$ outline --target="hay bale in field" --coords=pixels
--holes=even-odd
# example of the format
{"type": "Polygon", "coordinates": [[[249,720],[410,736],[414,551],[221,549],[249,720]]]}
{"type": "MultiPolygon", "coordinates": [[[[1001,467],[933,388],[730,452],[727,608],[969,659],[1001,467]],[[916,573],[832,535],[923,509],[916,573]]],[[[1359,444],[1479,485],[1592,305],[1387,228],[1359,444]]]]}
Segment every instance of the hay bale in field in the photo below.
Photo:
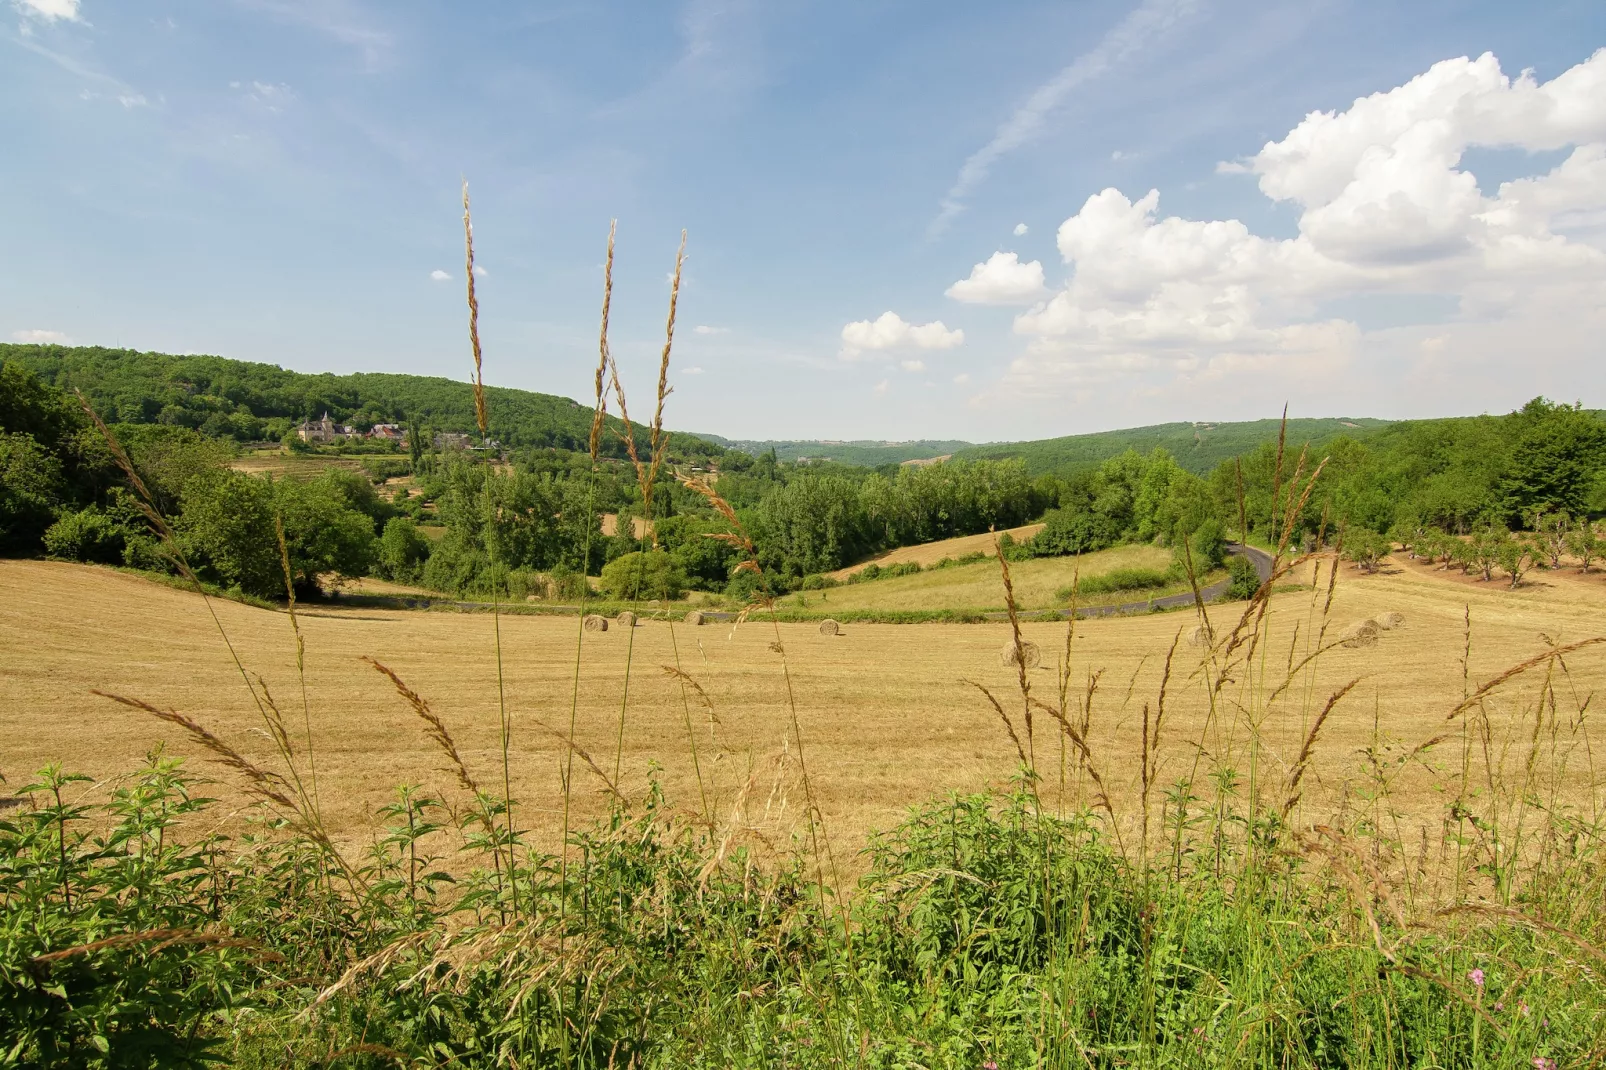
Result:
{"type": "Polygon", "coordinates": [[[596,614],[586,614],[583,620],[583,626],[585,631],[604,632],[608,630],[608,622],[606,618],[596,614]]]}
{"type": "Polygon", "coordinates": [[[1340,641],[1343,646],[1353,648],[1374,645],[1377,641],[1381,630],[1376,621],[1369,619],[1354,622],[1344,629],[1340,636],[1340,641]]]}
{"type": "Polygon", "coordinates": [[[1379,628],[1386,631],[1401,627],[1405,622],[1404,614],[1394,611],[1389,611],[1372,618],[1379,628]]]}
{"type": "Polygon", "coordinates": [[[1193,628],[1187,635],[1187,642],[1192,647],[1210,646],[1213,642],[1213,633],[1208,624],[1200,623],[1193,628]]]}
{"type": "Polygon", "coordinates": [[[537,594],[528,594],[525,599],[526,602],[535,602],[539,600],[537,594]]]}
{"type": "Polygon", "coordinates": [[[686,613],[683,619],[684,623],[693,626],[700,626],[704,623],[705,619],[704,613],[699,610],[693,610],[686,613]]]}
{"type": "Polygon", "coordinates": [[[1015,639],[1010,639],[1000,648],[1000,660],[1002,665],[1013,668],[1018,663],[1029,669],[1037,667],[1041,661],[1040,649],[1036,643],[1022,639],[1018,656],[1015,639]]]}
{"type": "Polygon", "coordinates": [[[841,625],[834,619],[828,618],[820,622],[818,630],[821,635],[830,636],[836,636],[841,634],[841,625]]]}
{"type": "Polygon", "coordinates": [[[634,612],[626,610],[619,613],[616,618],[616,622],[622,627],[630,628],[636,626],[638,618],[634,612]]]}

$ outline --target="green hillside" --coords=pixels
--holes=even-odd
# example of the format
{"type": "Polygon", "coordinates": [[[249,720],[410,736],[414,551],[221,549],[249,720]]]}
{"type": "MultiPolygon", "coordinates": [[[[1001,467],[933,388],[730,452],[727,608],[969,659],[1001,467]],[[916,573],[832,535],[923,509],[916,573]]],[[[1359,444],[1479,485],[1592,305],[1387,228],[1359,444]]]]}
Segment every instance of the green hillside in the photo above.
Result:
{"type": "MultiPolygon", "coordinates": [[[[1279,419],[1218,423],[1174,423],[1032,441],[979,445],[955,451],[955,459],[995,459],[1020,458],[1033,475],[1053,472],[1063,474],[1091,468],[1132,448],[1145,454],[1156,447],[1166,448],[1183,468],[1202,476],[1226,459],[1251,452],[1262,443],[1275,440],[1279,432],[1279,419]]],[[[1367,418],[1289,418],[1287,434],[1289,443],[1319,445],[1341,436],[1362,439],[1390,425],[1390,421],[1367,418]]]]}
{"type": "Polygon", "coordinates": [[[826,440],[732,440],[702,433],[699,437],[728,449],[742,452],[757,457],[773,450],[778,461],[826,461],[868,467],[922,460],[951,455],[973,444],[962,440],[925,440],[898,442],[867,440],[840,441],[826,440]]]}
{"type": "MultiPolygon", "coordinates": [[[[476,429],[473,391],[469,383],[442,378],[390,373],[305,374],[276,366],[201,355],[182,356],[98,347],[0,344],[0,363],[18,363],[49,384],[65,390],[80,389],[108,422],[168,424],[193,428],[211,436],[248,441],[279,438],[300,420],[327,412],[338,422],[364,427],[375,423],[404,422],[437,431],[472,433],[476,429]]],[[[511,388],[487,387],[490,435],[508,447],[555,447],[574,450],[587,449],[593,409],[570,399],[511,388]]],[[[605,452],[622,455],[624,445],[612,434],[605,436],[605,452]]],[[[689,436],[675,436],[676,446],[695,446],[689,436]]],[[[638,443],[645,449],[645,432],[638,433],[638,443]]]]}

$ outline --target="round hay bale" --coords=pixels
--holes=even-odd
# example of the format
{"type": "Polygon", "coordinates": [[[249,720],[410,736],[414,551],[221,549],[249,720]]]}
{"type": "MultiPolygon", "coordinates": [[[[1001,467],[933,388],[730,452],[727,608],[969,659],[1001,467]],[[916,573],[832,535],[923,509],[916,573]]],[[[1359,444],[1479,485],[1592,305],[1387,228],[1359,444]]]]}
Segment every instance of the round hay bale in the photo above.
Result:
{"type": "Polygon", "coordinates": [[[1000,663],[1006,667],[1014,667],[1019,663],[1028,669],[1037,667],[1041,661],[1041,653],[1037,644],[1028,640],[1021,640],[1018,663],[1015,640],[1010,639],[1000,648],[1000,663]]]}
{"type": "Polygon", "coordinates": [[[1368,619],[1354,622],[1345,629],[1340,636],[1340,641],[1343,646],[1353,648],[1375,645],[1381,630],[1376,621],[1368,619]]]}
{"type": "Polygon", "coordinates": [[[1404,615],[1396,611],[1390,611],[1377,615],[1373,620],[1380,629],[1387,631],[1403,626],[1405,619],[1404,615]]]}
{"type": "Polygon", "coordinates": [[[821,635],[830,636],[836,636],[841,634],[841,625],[834,619],[828,618],[820,622],[818,630],[821,635]]]}
{"type": "Polygon", "coordinates": [[[1188,644],[1193,647],[1210,646],[1213,642],[1213,634],[1208,624],[1200,623],[1193,628],[1188,634],[1187,639],[1188,644]]]}
{"type": "Polygon", "coordinates": [[[691,610],[684,615],[683,622],[692,626],[701,626],[705,621],[705,616],[702,610],[691,610]]]}
{"type": "Polygon", "coordinates": [[[616,618],[616,622],[622,627],[630,628],[636,626],[638,618],[634,612],[626,610],[619,613],[616,618]]]}
{"type": "Polygon", "coordinates": [[[583,620],[583,626],[585,631],[600,632],[604,632],[608,630],[608,622],[606,618],[596,614],[586,614],[583,620]]]}

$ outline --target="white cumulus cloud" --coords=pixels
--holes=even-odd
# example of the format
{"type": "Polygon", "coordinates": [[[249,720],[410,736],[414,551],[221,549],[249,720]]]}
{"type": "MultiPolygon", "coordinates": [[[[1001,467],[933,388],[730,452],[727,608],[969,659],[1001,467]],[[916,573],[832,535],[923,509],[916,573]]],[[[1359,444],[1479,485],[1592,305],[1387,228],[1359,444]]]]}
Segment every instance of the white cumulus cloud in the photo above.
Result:
{"type": "Polygon", "coordinates": [[[80,0],[13,0],[14,7],[25,16],[30,16],[48,22],[53,22],[59,20],[80,21],[80,0]]]}
{"type": "Polygon", "coordinates": [[[961,373],[953,376],[953,383],[960,385],[965,385],[970,382],[971,376],[967,373],[961,373]]]}
{"type": "Polygon", "coordinates": [[[1046,295],[1044,271],[1040,261],[1021,263],[1016,253],[995,252],[987,261],[975,265],[969,277],[954,283],[946,292],[947,297],[966,303],[992,305],[1031,304],[1046,295]]]}
{"type": "Polygon", "coordinates": [[[900,367],[907,372],[922,372],[926,370],[926,366],[923,361],[916,359],[905,359],[900,362],[900,367]]]}
{"type": "Polygon", "coordinates": [[[1606,325],[1606,53],[1605,48],[1545,84],[1528,73],[1508,79],[1492,55],[1439,62],[1403,86],[1357,100],[1344,112],[1312,112],[1284,138],[1221,170],[1255,175],[1263,194],[1300,210],[1297,237],[1261,238],[1240,221],[1161,217],[1156,189],[1134,200],[1114,188],[1094,194],[1059,229],[1056,243],[1072,277],[1051,299],[1017,317],[1015,331],[1033,340],[1006,378],[1019,390],[1040,391],[1050,377],[1078,387],[1137,378],[1157,389],[1246,373],[1285,387],[1305,383],[1321,404],[1320,383],[1362,381],[1341,371],[1360,360],[1419,362],[1421,339],[1433,334],[1441,362],[1459,360],[1464,373],[1487,366],[1484,399],[1510,392],[1496,348],[1516,342],[1529,368],[1552,368],[1557,388],[1539,376],[1529,386],[1577,394],[1582,355],[1606,325]],[[1567,151],[1559,163],[1485,192],[1462,158],[1472,148],[1567,151]],[[1403,323],[1369,327],[1353,308],[1386,299],[1407,310],[1403,323]],[[1417,313],[1430,300],[1453,313],[1417,313]]]}
{"type": "Polygon", "coordinates": [[[844,344],[843,355],[851,357],[865,351],[878,351],[910,348],[928,350],[939,350],[953,348],[963,344],[964,334],[961,329],[950,330],[940,321],[916,325],[907,322],[891,310],[874,320],[853,321],[842,328],[841,337],[844,344]]]}
{"type": "Polygon", "coordinates": [[[63,332],[51,330],[32,329],[28,330],[20,330],[13,332],[12,336],[17,342],[39,344],[57,344],[64,345],[70,343],[70,338],[63,332]]]}
{"type": "Polygon", "coordinates": [[[1013,234],[1016,236],[1023,236],[1028,233],[1028,226],[1023,222],[1015,225],[1013,229],[1013,234]]]}
{"type": "Polygon", "coordinates": [[[430,272],[430,278],[435,281],[448,281],[452,277],[449,273],[441,269],[435,269],[430,272]]]}

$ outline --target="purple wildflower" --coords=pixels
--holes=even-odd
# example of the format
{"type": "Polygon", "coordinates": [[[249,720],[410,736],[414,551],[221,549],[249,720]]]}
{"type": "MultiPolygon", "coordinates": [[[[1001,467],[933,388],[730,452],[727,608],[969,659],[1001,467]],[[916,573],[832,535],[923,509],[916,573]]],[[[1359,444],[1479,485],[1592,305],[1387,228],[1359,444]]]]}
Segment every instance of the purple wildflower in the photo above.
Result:
{"type": "Polygon", "coordinates": [[[1485,974],[1482,968],[1473,968],[1467,975],[1474,985],[1481,989],[1485,983],[1485,974]]]}
{"type": "Polygon", "coordinates": [[[1542,1056],[1535,1056],[1531,1061],[1536,1070],[1557,1070],[1557,1063],[1552,1059],[1542,1056]]]}

